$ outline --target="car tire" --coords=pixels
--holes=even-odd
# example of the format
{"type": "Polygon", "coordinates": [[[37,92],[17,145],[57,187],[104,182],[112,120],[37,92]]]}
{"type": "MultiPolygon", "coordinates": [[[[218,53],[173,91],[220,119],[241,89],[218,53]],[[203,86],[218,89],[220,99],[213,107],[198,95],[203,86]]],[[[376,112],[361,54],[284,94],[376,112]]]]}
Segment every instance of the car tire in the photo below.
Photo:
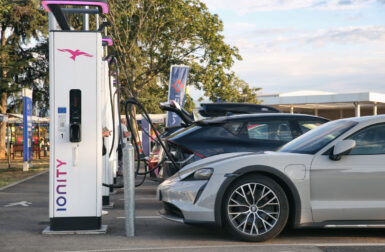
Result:
{"type": "Polygon", "coordinates": [[[249,175],[241,178],[230,185],[225,194],[223,200],[222,208],[224,220],[224,226],[229,233],[237,238],[245,241],[260,242],[271,239],[278,235],[284,228],[288,220],[289,212],[289,205],[287,197],[281,186],[271,178],[261,175],[249,175]]]}

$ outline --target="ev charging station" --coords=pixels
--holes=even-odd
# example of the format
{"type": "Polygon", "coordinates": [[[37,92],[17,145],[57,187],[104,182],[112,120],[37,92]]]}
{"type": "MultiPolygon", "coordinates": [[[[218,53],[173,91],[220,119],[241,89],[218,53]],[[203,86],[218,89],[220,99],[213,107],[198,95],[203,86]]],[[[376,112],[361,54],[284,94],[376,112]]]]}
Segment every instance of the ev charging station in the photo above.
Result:
{"type": "MultiPolygon", "coordinates": [[[[111,138],[110,136],[110,140],[114,142],[114,144],[112,148],[112,152],[109,158],[110,158],[110,162],[111,166],[110,167],[112,174],[112,184],[116,184],[117,183],[118,161],[118,154],[117,150],[119,145],[120,131],[120,122],[119,118],[120,114],[118,103],[119,103],[118,90],[117,84],[115,78],[112,76],[110,76],[109,79],[113,85],[112,84],[113,104],[113,110],[114,116],[113,118],[115,122],[114,126],[115,127],[111,129],[113,130],[115,129],[115,133],[111,138]]],[[[111,194],[114,190],[111,186],[110,188],[110,192],[111,194]]]]}
{"type": "Polygon", "coordinates": [[[108,12],[107,0],[89,0],[85,1],[77,0],[45,0],[41,1],[43,7],[55,16],[49,20],[57,23],[52,25],[49,33],[50,77],[50,137],[51,147],[50,164],[49,207],[50,225],[44,232],[87,230],[105,232],[107,227],[101,223],[102,207],[102,179],[103,175],[102,138],[102,129],[105,116],[103,112],[103,99],[102,94],[106,93],[104,89],[106,68],[103,61],[102,30],[94,31],[83,30],[79,31],[72,30],[63,13],[100,14],[108,12]],[[69,5],[78,7],[76,8],[63,8],[69,5]],[[86,5],[89,8],[78,8],[86,5]]]}
{"type": "MultiPolygon", "coordinates": [[[[103,72],[102,103],[102,115],[103,113],[102,125],[109,130],[115,132],[115,133],[110,136],[103,139],[105,148],[106,148],[106,153],[103,157],[103,184],[107,184],[110,185],[114,184],[114,176],[116,176],[116,171],[114,175],[114,170],[116,170],[117,164],[117,157],[116,157],[118,142],[118,129],[119,123],[117,115],[117,105],[118,104],[114,105],[117,101],[116,87],[113,84],[112,76],[110,75],[109,60],[111,59],[106,56],[102,62],[103,67],[103,72]]],[[[110,195],[113,191],[113,188],[103,187],[102,190],[102,202],[103,208],[112,208],[114,204],[110,200],[110,195]]],[[[103,46],[107,47],[113,45],[112,39],[107,37],[103,37],[103,46]]],[[[107,48],[104,49],[107,51],[107,48]]]]}

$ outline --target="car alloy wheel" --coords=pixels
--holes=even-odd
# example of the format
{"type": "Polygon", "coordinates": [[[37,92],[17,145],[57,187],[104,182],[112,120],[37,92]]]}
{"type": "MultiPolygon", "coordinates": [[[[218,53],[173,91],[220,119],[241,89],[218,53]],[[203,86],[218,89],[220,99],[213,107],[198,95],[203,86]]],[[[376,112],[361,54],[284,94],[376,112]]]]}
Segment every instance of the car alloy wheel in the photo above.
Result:
{"type": "Polygon", "coordinates": [[[228,191],[225,203],[225,216],[227,227],[231,233],[236,234],[240,239],[251,241],[261,241],[273,238],[280,233],[287,221],[288,215],[288,202],[285,194],[280,186],[274,181],[269,178],[260,176],[255,176],[247,178],[243,178],[231,186],[228,191]]]}

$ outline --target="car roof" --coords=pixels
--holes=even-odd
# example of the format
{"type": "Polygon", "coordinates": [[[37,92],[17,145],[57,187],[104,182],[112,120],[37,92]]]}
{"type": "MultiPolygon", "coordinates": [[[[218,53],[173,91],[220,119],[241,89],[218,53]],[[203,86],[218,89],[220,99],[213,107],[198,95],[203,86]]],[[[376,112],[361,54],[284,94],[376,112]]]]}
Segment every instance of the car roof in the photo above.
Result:
{"type": "Polygon", "coordinates": [[[215,118],[202,120],[195,122],[199,125],[216,124],[220,124],[233,121],[253,119],[263,118],[270,119],[278,119],[276,118],[285,119],[290,119],[294,118],[301,119],[299,118],[310,119],[319,119],[327,121],[330,121],[327,119],[322,117],[304,114],[300,114],[280,113],[258,113],[254,114],[246,114],[217,117],[215,118]]]}
{"type": "Polygon", "coordinates": [[[359,123],[363,123],[371,121],[377,121],[381,122],[385,120],[385,115],[373,115],[369,116],[355,117],[341,119],[341,120],[354,121],[359,123]]]}

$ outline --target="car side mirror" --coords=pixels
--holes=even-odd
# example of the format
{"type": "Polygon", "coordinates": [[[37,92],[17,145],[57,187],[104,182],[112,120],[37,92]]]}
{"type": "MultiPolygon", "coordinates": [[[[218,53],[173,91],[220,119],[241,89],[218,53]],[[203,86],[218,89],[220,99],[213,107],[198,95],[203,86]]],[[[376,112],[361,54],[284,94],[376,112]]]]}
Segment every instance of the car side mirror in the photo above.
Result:
{"type": "Polygon", "coordinates": [[[336,161],[340,160],[342,155],[345,155],[349,153],[356,145],[356,141],[354,140],[341,140],[343,141],[338,141],[335,145],[333,149],[330,153],[329,158],[332,160],[336,161]]]}

